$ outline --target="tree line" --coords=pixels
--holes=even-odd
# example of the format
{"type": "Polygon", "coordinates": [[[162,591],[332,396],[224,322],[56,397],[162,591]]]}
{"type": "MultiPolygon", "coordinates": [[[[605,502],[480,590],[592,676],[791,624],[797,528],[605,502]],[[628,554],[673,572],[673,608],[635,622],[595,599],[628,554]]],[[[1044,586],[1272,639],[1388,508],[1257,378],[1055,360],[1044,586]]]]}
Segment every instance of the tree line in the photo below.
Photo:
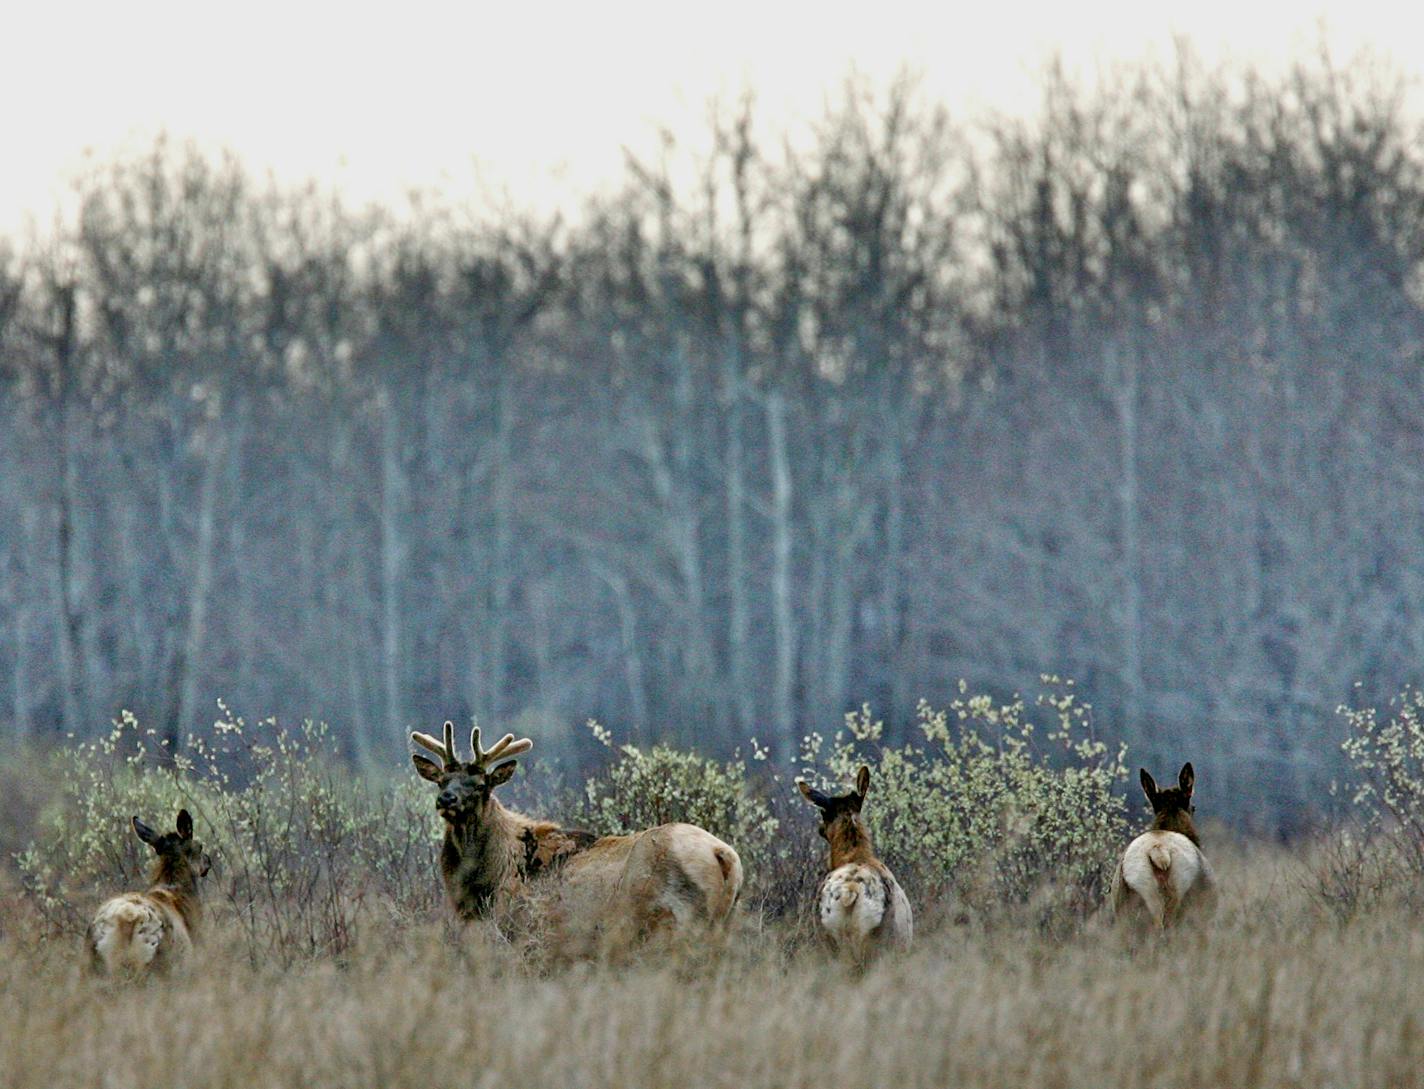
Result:
{"type": "Polygon", "coordinates": [[[783,761],[865,701],[902,739],[921,697],[943,702],[963,676],[977,687],[1030,691],[1041,671],[1073,677],[1106,739],[1125,739],[1153,767],[1192,758],[1223,812],[1289,827],[1339,770],[1337,704],[1387,693],[1417,677],[1423,639],[1421,356],[1424,352],[1424,145],[1405,85],[1366,65],[1307,60],[1280,77],[1203,66],[1184,53],[1172,69],[1138,68],[1094,89],[1049,70],[1035,116],[959,118],[905,80],[880,88],[856,82],[795,139],[764,132],[751,99],[711,110],[708,139],[629,162],[623,182],[564,215],[429,195],[400,210],[350,208],[329,190],[273,186],[228,157],[166,139],[95,166],[77,182],[73,215],[39,240],[0,253],[0,729],[19,736],[94,735],[123,707],[176,741],[225,699],[249,713],[326,718],[360,764],[394,761],[410,726],[470,717],[575,755],[590,715],[632,740],[663,738],[723,751],[754,738],[783,761]]]}

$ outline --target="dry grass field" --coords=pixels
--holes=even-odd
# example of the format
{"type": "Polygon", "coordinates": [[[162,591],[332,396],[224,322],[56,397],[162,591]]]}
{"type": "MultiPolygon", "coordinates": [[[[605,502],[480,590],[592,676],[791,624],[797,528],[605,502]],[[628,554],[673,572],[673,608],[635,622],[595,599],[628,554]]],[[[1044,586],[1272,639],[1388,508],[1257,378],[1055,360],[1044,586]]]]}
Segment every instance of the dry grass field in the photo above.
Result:
{"type": "Polygon", "coordinates": [[[1407,907],[1381,907],[1341,923],[1311,895],[1306,852],[1255,846],[1216,854],[1224,901],[1216,924],[1203,935],[1185,931],[1133,948],[1096,920],[1067,938],[1049,938],[1021,925],[939,922],[920,904],[926,922],[911,954],[882,961],[859,978],[826,958],[791,926],[744,918],[720,947],[617,965],[538,970],[478,925],[459,935],[434,916],[407,926],[368,926],[348,954],[277,971],[251,966],[214,911],[200,964],[181,977],[138,985],[111,985],[83,975],[77,941],[38,938],[22,899],[6,894],[0,924],[0,1086],[21,1087],[287,1086],[389,1089],[438,1086],[605,1087],[893,1086],[1396,1087],[1424,1082],[1424,925],[1407,907]]]}

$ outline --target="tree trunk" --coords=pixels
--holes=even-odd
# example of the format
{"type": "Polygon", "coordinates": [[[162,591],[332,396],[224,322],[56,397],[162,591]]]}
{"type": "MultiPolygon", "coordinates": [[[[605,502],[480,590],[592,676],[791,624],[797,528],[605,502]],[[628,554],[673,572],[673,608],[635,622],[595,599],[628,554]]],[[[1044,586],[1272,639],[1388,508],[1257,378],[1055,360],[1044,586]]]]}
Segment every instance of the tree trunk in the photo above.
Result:
{"type": "Polygon", "coordinates": [[[883,667],[888,671],[888,706],[884,708],[884,717],[894,737],[902,737],[908,722],[912,694],[908,689],[911,673],[905,652],[906,626],[904,610],[901,568],[905,547],[904,474],[904,447],[898,435],[886,436],[885,465],[886,511],[881,562],[881,583],[880,622],[883,627],[883,667]]]}
{"type": "Polygon", "coordinates": [[[636,613],[627,579],[617,572],[601,564],[593,564],[593,570],[612,592],[619,613],[621,646],[625,683],[628,689],[631,711],[631,727],[635,737],[642,741],[647,739],[646,731],[649,727],[648,703],[638,640],[636,613]]]}
{"type": "Polygon", "coordinates": [[[56,514],[55,618],[59,656],[63,732],[82,735],[81,721],[86,702],[82,642],[82,617],[79,611],[74,541],[76,509],[79,505],[77,470],[71,447],[70,418],[76,338],[74,287],[69,285],[60,294],[60,322],[55,347],[55,359],[57,371],[55,442],[58,479],[56,514]]]}
{"type": "Polygon", "coordinates": [[[224,450],[224,438],[221,421],[212,421],[205,427],[200,426],[200,434],[206,432],[203,469],[199,497],[191,590],[183,652],[181,656],[182,674],[175,730],[179,739],[193,729],[198,697],[198,682],[202,661],[202,650],[207,628],[208,609],[214,559],[217,483],[224,450]]]}
{"type": "Polygon", "coordinates": [[[371,663],[382,658],[379,649],[372,641],[375,625],[367,575],[365,550],[353,535],[346,535],[344,567],[348,585],[343,595],[338,589],[338,597],[345,597],[341,604],[347,664],[346,677],[353,737],[353,750],[358,767],[370,767],[373,761],[373,753],[387,753],[386,745],[399,744],[404,750],[406,739],[402,731],[392,740],[388,730],[378,739],[373,736],[384,718],[378,711],[378,702],[371,689],[379,673],[371,670],[371,663]]]}
{"type": "Polygon", "coordinates": [[[649,411],[644,411],[638,422],[642,430],[644,455],[650,470],[659,504],[664,515],[664,533],[672,552],[679,576],[679,602],[681,637],[680,654],[684,677],[681,682],[685,698],[693,705],[698,716],[714,716],[717,710],[713,681],[713,660],[704,616],[705,594],[702,553],[699,540],[696,509],[689,494],[690,484],[685,474],[686,462],[690,455],[685,448],[686,436],[678,438],[671,460],[664,450],[655,423],[649,411]]]}
{"type": "Polygon", "coordinates": [[[796,635],[793,604],[793,567],[792,482],[786,430],[786,407],[781,393],[773,391],[766,397],[765,408],[772,481],[772,524],[773,546],[772,603],[775,658],[772,692],[772,717],[774,754],[780,766],[789,767],[797,757],[797,726],[795,712],[796,635]]]}
{"type": "Polygon", "coordinates": [[[226,540],[236,584],[232,639],[236,647],[235,690],[243,700],[250,699],[253,688],[258,607],[255,600],[257,569],[255,561],[248,551],[247,514],[248,504],[244,502],[245,469],[244,448],[251,412],[248,398],[241,398],[235,420],[236,436],[230,444],[225,486],[227,490],[230,526],[226,540]]]}
{"type": "Polygon", "coordinates": [[[828,582],[827,627],[822,633],[823,671],[816,679],[819,701],[824,710],[816,721],[828,727],[846,712],[850,699],[850,663],[853,634],[854,578],[851,563],[856,543],[854,531],[846,522],[857,515],[857,511],[842,509],[832,528],[831,540],[824,543],[832,552],[833,561],[828,582]]]}
{"type": "Polygon", "coordinates": [[[495,420],[492,456],[491,496],[492,538],[488,565],[490,614],[485,627],[488,649],[486,657],[486,689],[476,706],[484,708],[484,718],[493,723],[500,721],[507,708],[509,615],[513,600],[512,569],[513,505],[512,452],[514,427],[512,378],[510,364],[501,356],[495,360],[497,375],[495,387],[495,420]]]}
{"type": "Polygon", "coordinates": [[[1142,715],[1143,679],[1141,636],[1141,611],[1138,476],[1138,361],[1135,351],[1109,345],[1109,356],[1118,355],[1119,367],[1108,366],[1108,373],[1118,372],[1117,393],[1119,424],[1119,500],[1122,581],[1121,626],[1124,699],[1122,728],[1124,736],[1137,737],[1142,715]]]}
{"type": "Polygon", "coordinates": [[[7,606],[13,611],[12,710],[13,728],[20,738],[30,738],[31,728],[29,717],[31,698],[29,686],[29,655],[28,640],[33,607],[27,595],[29,579],[25,577],[29,566],[22,558],[32,554],[32,508],[26,503],[20,508],[14,558],[9,566],[9,581],[6,588],[7,606]]]}
{"type": "Polygon", "coordinates": [[[755,695],[752,679],[746,552],[746,506],[743,433],[742,428],[743,411],[739,362],[731,352],[727,352],[724,367],[724,394],[727,404],[726,488],[727,528],[727,572],[729,603],[728,639],[732,694],[739,736],[747,736],[755,721],[755,695]]]}
{"type": "Polygon", "coordinates": [[[400,456],[399,421],[393,397],[388,389],[383,388],[378,395],[381,442],[380,567],[381,597],[381,666],[384,730],[389,737],[401,733],[402,721],[400,678],[400,583],[402,560],[402,544],[400,526],[403,484],[400,456]]]}
{"type": "Polygon", "coordinates": [[[26,602],[15,606],[13,635],[14,649],[12,660],[13,675],[12,682],[12,714],[14,729],[18,737],[25,738],[30,737],[29,711],[30,697],[28,686],[29,664],[27,643],[32,609],[26,602]]]}
{"type": "Polygon", "coordinates": [[[808,716],[817,728],[828,728],[837,723],[850,705],[850,666],[854,629],[855,587],[854,557],[872,522],[870,507],[856,504],[855,495],[848,482],[838,481],[831,485],[837,494],[820,505],[820,512],[812,521],[809,546],[815,551],[813,590],[819,597],[813,611],[814,644],[807,655],[815,664],[813,689],[807,698],[808,716]]]}

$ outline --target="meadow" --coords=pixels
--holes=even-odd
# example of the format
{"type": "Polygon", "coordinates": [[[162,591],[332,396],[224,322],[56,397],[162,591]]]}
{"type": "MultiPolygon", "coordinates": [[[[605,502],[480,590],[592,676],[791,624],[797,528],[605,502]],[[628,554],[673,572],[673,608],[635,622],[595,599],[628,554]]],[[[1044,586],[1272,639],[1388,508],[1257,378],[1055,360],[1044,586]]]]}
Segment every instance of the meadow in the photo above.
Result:
{"type": "MultiPolygon", "coordinates": [[[[6,762],[8,835],[27,835],[34,845],[6,866],[0,895],[0,1086],[495,1086],[1012,1086],[1399,1086],[1417,1083],[1424,1065],[1424,943],[1402,821],[1287,845],[1241,839],[1209,821],[1202,827],[1223,900],[1210,924],[1136,939],[1107,919],[1097,878],[1086,881],[1069,854],[1045,855],[1022,822],[1026,796],[1002,797],[995,841],[956,862],[963,880],[942,881],[907,849],[915,841],[883,825],[884,851],[907,880],[919,924],[913,949],[857,972],[830,957],[812,936],[805,905],[821,859],[811,814],[727,777],[738,768],[683,754],[680,782],[660,764],[665,791],[645,804],[708,805],[696,785],[736,790],[721,819],[772,822],[769,838],[748,848],[749,889],[743,910],[725,933],[611,962],[552,967],[533,936],[484,922],[457,928],[440,898],[433,857],[437,823],[424,791],[409,790],[414,845],[406,862],[378,871],[356,848],[414,784],[359,785],[316,805],[342,770],[301,749],[301,730],[284,734],[288,757],[271,780],[208,782],[200,769],[144,760],[120,724],[109,763],[77,750],[57,764],[6,762]],[[102,894],[125,886],[121,844],[92,874],[74,821],[97,819],[72,792],[82,782],[91,805],[122,811],[143,792],[188,797],[219,859],[208,890],[205,941],[189,971],[136,985],[97,980],[83,972],[77,928],[102,894]],[[261,859],[293,867],[293,883],[259,896],[261,859]],[[342,848],[309,868],[324,828],[344,821],[342,848]],[[245,845],[225,840],[223,803],[232,806],[233,828],[261,829],[245,845]],[[15,803],[44,792],[62,801],[33,809],[15,803]],[[72,884],[52,867],[75,867],[72,884]]],[[[1013,744],[973,757],[976,713],[992,713],[1002,741],[1017,736],[1000,709],[968,701],[953,740],[932,753],[930,719],[917,777],[953,766],[966,792],[990,769],[1012,765],[1013,744]]],[[[620,752],[585,792],[586,817],[634,803],[653,754],[620,752]]],[[[1074,791],[1091,768],[1119,773],[1118,756],[1068,759],[1045,745],[1020,767],[1074,791]]],[[[1102,864],[1146,821],[1135,799],[1104,831],[1102,864]]],[[[865,752],[875,724],[863,719],[822,753],[831,779],[838,750],[865,752]]],[[[885,749],[875,768],[886,786],[880,810],[895,811],[895,765],[915,754],[885,749]]],[[[1397,717],[1356,733],[1391,750],[1408,722],[1397,717]]],[[[953,810],[920,814],[951,822],[953,810]]]]}
{"type": "MultiPolygon", "coordinates": [[[[77,942],[40,940],[22,925],[8,926],[0,945],[0,993],[9,1015],[0,1021],[0,1078],[6,1086],[266,1085],[372,1087],[448,1085],[603,1086],[821,1086],[854,1082],[892,1086],[1399,1086],[1417,1083],[1424,1058],[1424,930],[1404,907],[1378,910],[1343,925],[1320,910],[1303,883],[1303,853],[1257,848],[1233,852],[1217,866],[1226,897],[1221,920],[1208,934],[1180,933],[1133,950],[1096,923],[1066,940],[1023,930],[937,926],[922,933],[911,954],[879,962],[860,978],[777,928],[749,918],[718,949],[627,966],[589,966],[552,974],[529,971],[515,951],[476,928],[459,935],[438,919],[376,929],[344,956],[281,969],[251,965],[241,950],[226,946],[219,916],[201,966],[185,976],[138,987],[115,987],[82,976],[77,942]]],[[[11,902],[6,919],[24,919],[11,902]]]]}

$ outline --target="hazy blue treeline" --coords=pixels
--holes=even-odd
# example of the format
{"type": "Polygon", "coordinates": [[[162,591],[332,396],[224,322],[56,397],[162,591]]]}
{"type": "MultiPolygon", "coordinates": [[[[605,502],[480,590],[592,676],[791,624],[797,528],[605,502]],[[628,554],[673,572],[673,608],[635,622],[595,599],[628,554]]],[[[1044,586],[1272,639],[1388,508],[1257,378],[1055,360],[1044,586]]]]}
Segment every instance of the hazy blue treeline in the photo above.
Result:
{"type": "Polygon", "coordinates": [[[1308,63],[1282,79],[1199,70],[1185,57],[1178,71],[1139,71],[1099,94],[1048,75],[1041,114],[1029,121],[953,117],[905,87],[851,89],[802,142],[760,132],[751,107],[720,112],[711,154],[630,163],[625,184],[565,219],[429,200],[402,214],[346,209],[326,192],[273,190],[236,163],[165,143],[96,168],[82,183],[74,224],[0,261],[0,730],[39,737],[93,733],[123,706],[173,734],[211,715],[219,695],[249,715],[327,718],[361,761],[400,760],[407,726],[475,715],[568,754],[591,715],[626,735],[729,748],[751,735],[787,758],[807,730],[830,731],[863,700],[903,732],[920,697],[943,702],[960,679],[1009,695],[1048,670],[1076,678],[1106,738],[1125,738],[1160,777],[1192,758],[1213,811],[1288,827],[1338,770],[1336,704],[1418,679],[1423,631],[1424,142],[1399,87],[1362,68],[1308,63]]]}

